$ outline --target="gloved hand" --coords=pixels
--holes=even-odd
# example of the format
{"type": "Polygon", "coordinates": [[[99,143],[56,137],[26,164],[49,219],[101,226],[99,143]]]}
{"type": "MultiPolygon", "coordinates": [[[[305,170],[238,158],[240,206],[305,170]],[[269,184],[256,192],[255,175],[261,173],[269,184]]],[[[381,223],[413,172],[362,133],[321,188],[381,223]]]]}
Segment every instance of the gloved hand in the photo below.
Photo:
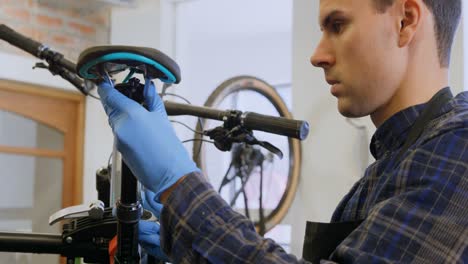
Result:
{"type": "Polygon", "coordinates": [[[142,197],[142,204],[144,209],[150,211],[155,216],[159,219],[163,206],[161,203],[157,203],[155,200],[155,193],[147,189],[146,189],[142,191],[141,199],[142,197]]]}
{"type": "Polygon", "coordinates": [[[141,246],[145,249],[147,253],[157,258],[166,262],[170,262],[169,258],[165,255],[160,246],[160,233],[159,235],[160,226],[158,223],[150,221],[139,221],[139,241],[141,246]]]}
{"type": "Polygon", "coordinates": [[[111,80],[107,79],[98,86],[98,92],[105,110],[109,118],[109,122],[116,139],[116,145],[124,161],[142,184],[156,194],[156,201],[159,201],[161,193],[170,187],[186,174],[199,170],[176,135],[174,130],[167,116],[163,103],[150,79],[145,80],[144,92],[147,110],[136,102],[128,98],[116,90],[111,80]]]}

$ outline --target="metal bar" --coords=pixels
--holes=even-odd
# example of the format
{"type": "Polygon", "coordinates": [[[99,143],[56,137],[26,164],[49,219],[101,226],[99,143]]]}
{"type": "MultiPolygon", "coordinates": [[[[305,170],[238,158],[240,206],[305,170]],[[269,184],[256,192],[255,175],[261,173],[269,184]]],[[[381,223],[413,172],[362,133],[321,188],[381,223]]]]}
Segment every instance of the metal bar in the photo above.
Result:
{"type": "Polygon", "coordinates": [[[0,252],[19,252],[32,253],[55,254],[61,254],[63,249],[64,244],[62,240],[62,236],[54,234],[33,234],[6,232],[0,232],[0,252]]]}
{"type": "Polygon", "coordinates": [[[139,214],[137,190],[137,180],[126,164],[122,160],[122,173],[121,175],[122,179],[120,200],[117,206],[117,214],[118,224],[117,228],[118,238],[117,251],[116,258],[119,263],[126,263],[133,264],[139,262],[138,243],[138,221],[140,217],[139,214]]]}

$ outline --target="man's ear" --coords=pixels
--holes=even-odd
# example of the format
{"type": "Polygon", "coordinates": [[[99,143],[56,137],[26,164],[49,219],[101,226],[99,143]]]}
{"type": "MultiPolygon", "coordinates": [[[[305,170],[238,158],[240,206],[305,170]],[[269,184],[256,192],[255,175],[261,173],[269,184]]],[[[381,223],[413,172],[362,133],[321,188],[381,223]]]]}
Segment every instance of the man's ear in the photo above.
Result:
{"type": "Polygon", "coordinates": [[[423,13],[423,7],[424,3],[420,0],[403,0],[399,2],[400,19],[399,46],[402,47],[407,46],[413,40],[420,25],[423,13]]]}

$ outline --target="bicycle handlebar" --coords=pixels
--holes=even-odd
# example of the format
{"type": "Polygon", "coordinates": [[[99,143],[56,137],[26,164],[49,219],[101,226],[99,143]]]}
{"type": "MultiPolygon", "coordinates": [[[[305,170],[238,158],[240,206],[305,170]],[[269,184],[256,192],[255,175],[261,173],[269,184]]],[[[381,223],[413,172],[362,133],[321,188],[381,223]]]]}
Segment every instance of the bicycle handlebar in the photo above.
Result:
{"type": "MultiPolygon", "coordinates": [[[[3,24],[0,24],[0,38],[40,59],[46,60],[49,64],[49,70],[54,74],[58,74],[79,89],[85,96],[89,93],[84,86],[84,82],[76,73],[76,64],[64,58],[62,54],[52,50],[44,44],[23,35],[3,24]]],[[[295,138],[302,140],[307,137],[309,130],[309,126],[307,122],[303,121],[265,115],[252,112],[245,112],[240,114],[240,124],[248,129],[263,131],[267,132],[295,138]]],[[[165,105],[168,115],[188,115],[218,120],[221,120],[232,113],[232,111],[223,111],[206,107],[196,106],[165,101],[165,105]]]]}
{"type": "MultiPolygon", "coordinates": [[[[302,140],[307,137],[309,130],[309,124],[305,121],[290,119],[282,117],[269,116],[252,112],[245,112],[240,114],[240,124],[247,129],[257,130],[276,134],[296,138],[302,140]]],[[[223,121],[225,117],[230,116],[232,111],[229,110],[225,111],[215,109],[207,107],[203,107],[166,101],[164,102],[167,114],[171,116],[183,115],[187,115],[223,121]]]]}
{"type": "Polygon", "coordinates": [[[48,46],[37,41],[27,37],[19,33],[14,30],[3,24],[0,24],[0,38],[6,41],[12,45],[17,47],[27,52],[40,59],[50,60],[53,61],[66,69],[71,72],[76,73],[75,64],[67,59],[63,58],[63,55],[57,52],[50,50],[48,46]]]}
{"type": "Polygon", "coordinates": [[[290,137],[296,138],[300,140],[304,140],[308,136],[309,130],[309,125],[306,121],[290,119],[282,117],[270,116],[256,113],[252,112],[244,112],[242,118],[243,126],[249,129],[258,130],[266,132],[273,133],[285,136],[290,137]]]}
{"type": "Polygon", "coordinates": [[[82,79],[76,75],[76,65],[72,62],[66,59],[61,53],[51,50],[48,46],[21,34],[3,24],[0,24],[0,39],[2,39],[14,46],[19,48],[27,52],[40,59],[45,60],[49,63],[48,69],[53,75],[58,74],[73,85],[85,95],[89,94],[88,93],[82,79]]]}
{"type": "Polygon", "coordinates": [[[7,26],[1,23],[0,28],[0,38],[8,42],[12,45],[20,48],[37,57],[41,58],[40,56],[40,52],[45,46],[42,44],[15,31],[7,26]]]}

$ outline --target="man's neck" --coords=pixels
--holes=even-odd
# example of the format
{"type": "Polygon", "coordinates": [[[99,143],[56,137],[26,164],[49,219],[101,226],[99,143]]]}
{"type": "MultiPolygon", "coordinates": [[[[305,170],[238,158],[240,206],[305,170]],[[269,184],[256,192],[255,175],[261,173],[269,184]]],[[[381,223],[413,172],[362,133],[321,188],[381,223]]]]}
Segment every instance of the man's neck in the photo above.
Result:
{"type": "Polygon", "coordinates": [[[440,90],[448,86],[448,69],[444,68],[436,71],[421,72],[420,69],[414,74],[410,72],[407,74],[408,78],[402,82],[402,84],[396,91],[391,99],[384,105],[371,114],[371,119],[376,127],[378,127],[382,124],[389,118],[398,112],[409,107],[427,102],[440,90]],[[420,76],[420,78],[415,78],[416,76],[420,76]]]}

